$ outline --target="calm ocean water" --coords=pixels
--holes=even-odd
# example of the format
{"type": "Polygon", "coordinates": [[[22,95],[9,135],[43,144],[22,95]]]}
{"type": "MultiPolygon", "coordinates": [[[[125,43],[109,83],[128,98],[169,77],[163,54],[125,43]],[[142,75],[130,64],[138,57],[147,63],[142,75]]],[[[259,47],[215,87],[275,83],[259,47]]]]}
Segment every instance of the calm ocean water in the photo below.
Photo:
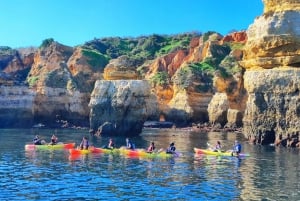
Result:
{"type": "MultiPolygon", "coordinates": [[[[157,148],[166,148],[170,142],[174,141],[178,150],[183,156],[170,159],[148,159],[128,158],[118,155],[87,155],[71,160],[67,151],[60,150],[52,151],[24,151],[24,145],[30,142],[35,134],[39,133],[41,137],[49,141],[52,133],[56,133],[60,141],[80,143],[82,136],[88,135],[88,131],[82,130],[29,130],[9,130],[0,130],[0,200],[145,200],[299,200],[300,195],[299,170],[299,149],[278,148],[267,146],[256,146],[250,145],[239,136],[234,133],[196,133],[180,130],[146,130],[138,137],[132,138],[137,148],[147,147],[150,141],[155,141],[157,148]],[[225,147],[230,149],[236,137],[242,142],[244,152],[251,153],[250,157],[240,159],[233,157],[196,156],[193,152],[193,147],[206,148],[208,142],[213,144],[219,139],[225,147]]],[[[89,137],[94,146],[100,147],[108,142],[108,137],[89,137]]],[[[125,137],[114,138],[118,147],[124,145],[125,137]]]]}

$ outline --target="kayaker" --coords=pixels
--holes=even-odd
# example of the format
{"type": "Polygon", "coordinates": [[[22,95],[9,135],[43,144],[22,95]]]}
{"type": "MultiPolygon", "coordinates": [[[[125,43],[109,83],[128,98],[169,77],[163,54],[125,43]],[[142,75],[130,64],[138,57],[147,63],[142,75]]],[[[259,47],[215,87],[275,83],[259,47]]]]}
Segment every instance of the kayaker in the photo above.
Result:
{"type": "Polygon", "coordinates": [[[218,140],[214,148],[214,151],[221,151],[222,145],[221,147],[221,142],[219,141],[218,140]]]}
{"type": "Polygon", "coordinates": [[[152,153],[155,149],[155,145],[153,141],[152,141],[150,145],[147,149],[147,153],[152,153]]]}
{"type": "Polygon", "coordinates": [[[36,145],[42,145],[42,141],[38,135],[37,134],[33,140],[33,143],[36,145]]]}
{"type": "Polygon", "coordinates": [[[53,134],[51,138],[50,146],[51,145],[53,145],[57,144],[58,140],[58,138],[53,134]]]}
{"type": "Polygon", "coordinates": [[[109,140],[108,146],[107,144],[104,148],[107,149],[114,149],[115,146],[113,141],[111,137],[109,140]]]}
{"type": "Polygon", "coordinates": [[[242,147],[240,143],[236,140],[235,141],[233,148],[232,155],[235,154],[236,154],[238,157],[241,152],[242,147]]]}
{"type": "Polygon", "coordinates": [[[131,142],[129,138],[126,138],[126,147],[127,149],[131,149],[134,150],[135,148],[134,144],[131,142]]]}
{"type": "Polygon", "coordinates": [[[86,151],[89,147],[89,142],[86,136],[84,136],[80,144],[80,149],[86,149],[86,151]]]}
{"type": "Polygon", "coordinates": [[[173,141],[169,146],[166,151],[167,154],[174,154],[176,149],[175,144],[173,141]]]}

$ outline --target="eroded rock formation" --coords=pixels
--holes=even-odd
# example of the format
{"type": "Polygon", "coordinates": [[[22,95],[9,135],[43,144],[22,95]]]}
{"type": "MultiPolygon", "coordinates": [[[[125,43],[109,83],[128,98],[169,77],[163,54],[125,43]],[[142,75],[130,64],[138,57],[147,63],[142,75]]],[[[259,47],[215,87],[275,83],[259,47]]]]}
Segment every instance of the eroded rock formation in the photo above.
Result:
{"type": "Polygon", "coordinates": [[[91,95],[91,99],[89,105],[90,109],[90,126],[93,131],[99,134],[110,135],[134,135],[138,134],[142,131],[143,123],[150,117],[158,116],[158,107],[156,97],[151,92],[148,81],[136,80],[121,80],[109,81],[99,80],[95,83],[95,87],[91,95]]]}
{"type": "Polygon", "coordinates": [[[299,87],[300,41],[300,31],[299,27],[300,17],[300,0],[264,0],[265,7],[263,15],[255,19],[254,23],[250,26],[247,32],[248,38],[245,48],[244,58],[241,64],[246,70],[244,77],[244,84],[248,94],[248,99],[243,121],[244,125],[244,130],[247,135],[260,136],[262,144],[273,143],[276,137],[280,134],[293,134],[299,131],[300,114],[299,105],[299,87]]]}

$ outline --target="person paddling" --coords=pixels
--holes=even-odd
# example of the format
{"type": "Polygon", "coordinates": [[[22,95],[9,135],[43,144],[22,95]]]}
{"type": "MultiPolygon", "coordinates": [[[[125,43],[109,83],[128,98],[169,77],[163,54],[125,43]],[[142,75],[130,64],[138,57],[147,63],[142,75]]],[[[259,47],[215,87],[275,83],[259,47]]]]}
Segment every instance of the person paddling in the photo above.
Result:
{"type": "Polygon", "coordinates": [[[109,140],[108,146],[107,144],[104,148],[107,149],[114,149],[115,146],[113,141],[111,137],[109,140]]]}
{"type": "Polygon", "coordinates": [[[175,151],[176,149],[175,144],[173,141],[169,146],[166,151],[167,154],[175,154],[176,152],[175,151]]]}
{"type": "Polygon", "coordinates": [[[147,153],[153,153],[155,149],[155,145],[154,142],[151,142],[150,146],[147,148],[147,153]]]}
{"type": "Polygon", "coordinates": [[[236,156],[240,156],[239,155],[241,152],[242,147],[240,143],[236,140],[235,141],[233,148],[232,155],[236,154],[236,156]]]}
{"type": "Polygon", "coordinates": [[[129,138],[126,138],[126,148],[129,149],[134,150],[135,148],[134,144],[133,144],[129,138]]]}
{"type": "Polygon", "coordinates": [[[221,151],[222,147],[221,143],[222,142],[218,141],[217,142],[213,150],[213,151],[217,152],[221,151]]]}
{"type": "Polygon", "coordinates": [[[80,144],[80,149],[82,150],[83,149],[87,150],[89,147],[89,142],[86,136],[84,136],[80,144]]]}
{"type": "Polygon", "coordinates": [[[36,145],[43,145],[47,144],[46,141],[40,138],[39,135],[36,135],[34,139],[33,138],[33,143],[36,145]]]}
{"type": "Polygon", "coordinates": [[[42,145],[42,141],[38,135],[37,134],[33,140],[33,143],[36,145],[42,145]]]}
{"type": "Polygon", "coordinates": [[[51,145],[53,145],[57,144],[58,140],[58,138],[53,134],[51,138],[50,146],[51,145]]]}

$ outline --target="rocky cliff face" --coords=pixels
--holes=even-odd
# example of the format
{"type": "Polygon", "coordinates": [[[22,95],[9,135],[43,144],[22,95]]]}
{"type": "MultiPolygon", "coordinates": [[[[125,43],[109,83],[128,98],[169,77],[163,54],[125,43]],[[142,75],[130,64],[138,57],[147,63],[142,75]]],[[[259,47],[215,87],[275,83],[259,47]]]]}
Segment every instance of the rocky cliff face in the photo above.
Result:
{"type": "Polygon", "coordinates": [[[91,95],[91,99],[89,105],[90,109],[90,126],[93,131],[99,134],[110,135],[134,135],[139,134],[142,130],[144,122],[150,117],[157,116],[158,107],[156,97],[151,92],[149,83],[147,81],[135,80],[121,80],[109,81],[99,80],[95,83],[95,87],[91,95]]]}
{"type": "Polygon", "coordinates": [[[300,55],[299,48],[300,31],[299,27],[300,17],[300,0],[264,0],[265,7],[263,15],[255,19],[254,23],[250,26],[247,32],[248,38],[245,48],[244,60],[241,63],[246,70],[244,77],[244,84],[249,96],[243,121],[245,133],[249,135],[254,135],[260,137],[263,143],[273,143],[276,136],[280,134],[294,134],[299,131],[299,125],[300,115],[298,106],[299,98],[299,73],[300,55]]]}
{"type": "Polygon", "coordinates": [[[1,127],[29,127],[33,124],[34,120],[33,110],[34,104],[34,99],[36,94],[35,91],[24,86],[0,86],[0,117],[1,127]],[[23,118],[21,120],[15,117],[23,118]]]}
{"type": "Polygon", "coordinates": [[[300,30],[298,25],[300,21],[299,2],[290,0],[284,1],[276,0],[264,0],[265,7],[265,11],[263,15],[255,19],[254,23],[249,28],[247,31],[248,39],[245,49],[244,58],[242,64],[246,69],[257,68],[271,69],[275,67],[288,66],[296,67],[300,65],[299,48],[300,30]]]}
{"type": "MultiPolygon", "coordinates": [[[[229,107],[223,112],[228,113],[233,109],[242,110],[238,102],[241,98],[239,92],[240,81],[232,78],[232,71],[235,75],[236,61],[241,59],[241,48],[236,48],[233,44],[241,45],[245,39],[245,32],[233,33],[225,37],[213,32],[201,36],[196,34],[185,34],[174,36],[162,36],[156,35],[134,39],[130,38],[107,38],[91,41],[75,48],[60,44],[51,39],[44,40],[42,46],[31,51],[25,50],[13,50],[9,48],[0,48],[0,64],[2,71],[0,78],[4,90],[12,90],[8,86],[15,86],[15,75],[20,75],[20,84],[33,93],[31,111],[26,108],[26,112],[17,115],[19,119],[31,119],[32,124],[42,123],[48,126],[53,126],[62,121],[77,125],[90,125],[93,130],[108,134],[129,132],[136,133],[140,131],[142,122],[148,119],[158,120],[159,118],[175,122],[177,126],[185,126],[195,122],[207,122],[211,115],[215,115],[214,122],[220,119],[215,113],[208,113],[208,106],[214,95],[216,88],[226,94],[229,107]],[[95,99],[104,99],[108,97],[114,100],[111,107],[101,104],[93,105],[95,99]],[[214,83],[215,71],[221,71],[219,82],[214,83]],[[108,93],[103,94],[97,90],[109,87],[108,93]],[[125,100],[136,104],[127,103],[121,107],[125,100]],[[91,97],[92,92],[101,94],[91,97]],[[97,79],[97,84],[94,89],[94,84],[97,79]],[[144,89],[143,93],[137,89],[144,89]],[[230,91],[225,89],[230,86],[230,91]],[[91,108],[87,107],[90,102],[91,108]],[[141,108],[147,108],[147,115],[146,110],[141,108]]],[[[227,115],[224,122],[229,119],[234,122],[239,120],[232,115],[227,115]]],[[[209,106],[212,108],[219,103],[215,101],[209,106]]],[[[212,100],[224,101],[216,98],[212,100]]],[[[13,115],[11,120],[17,116],[13,115]]]]}
{"type": "Polygon", "coordinates": [[[64,120],[77,125],[86,126],[88,125],[88,108],[89,94],[80,92],[80,88],[77,85],[77,81],[74,77],[68,66],[67,63],[73,53],[73,48],[59,44],[59,43],[54,42],[45,47],[39,49],[35,54],[34,63],[29,73],[27,80],[31,88],[35,90],[36,94],[34,98],[33,112],[34,114],[34,120],[41,122],[50,126],[54,124],[58,121],[64,120]]]}
{"type": "MultiPolygon", "coordinates": [[[[212,77],[216,75],[212,75],[201,69],[206,63],[216,65],[224,59],[231,62],[224,64],[225,67],[232,65],[237,66],[236,62],[241,59],[242,51],[238,53],[237,49],[230,50],[225,43],[235,43],[243,44],[246,39],[244,31],[226,36],[224,41],[222,36],[216,33],[211,34],[206,40],[204,36],[191,39],[189,51],[185,51],[181,50],[157,59],[150,65],[145,77],[151,80],[158,74],[162,72],[166,72],[170,79],[163,87],[154,87],[160,108],[160,113],[164,115],[167,120],[175,122],[178,125],[185,125],[189,122],[206,122],[208,121],[220,123],[224,125],[228,122],[228,117],[219,122],[220,117],[216,116],[219,114],[207,110],[214,94],[214,87],[219,87],[225,83],[214,86],[212,77]],[[195,66],[190,64],[196,64],[195,66]]],[[[228,84],[224,86],[223,93],[228,87],[232,90],[227,94],[226,99],[231,99],[238,104],[238,100],[243,100],[239,105],[245,105],[244,99],[237,96],[243,96],[240,92],[238,83],[242,80],[235,81],[237,87],[233,87],[228,84]]],[[[233,125],[241,125],[241,115],[238,115],[237,118],[232,118],[232,115],[229,115],[233,125]]],[[[234,107],[231,109],[238,109],[239,113],[244,111],[245,107],[241,106],[239,107],[234,107]]],[[[211,107],[217,106],[219,102],[212,102],[211,107]]],[[[224,80],[235,80],[231,78],[220,78],[224,80]]],[[[227,114],[231,107],[222,112],[227,114]]],[[[224,81],[232,85],[233,81],[224,81]]]]}
{"type": "Polygon", "coordinates": [[[104,75],[103,75],[105,80],[118,80],[122,79],[131,80],[135,80],[138,78],[138,74],[136,70],[136,66],[137,66],[136,62],[132,59],[131,59],[126,56],[121,56],[116,59],[114,59],[110,60],[109,64],[105,67],[104,71],[104,75]]]}

